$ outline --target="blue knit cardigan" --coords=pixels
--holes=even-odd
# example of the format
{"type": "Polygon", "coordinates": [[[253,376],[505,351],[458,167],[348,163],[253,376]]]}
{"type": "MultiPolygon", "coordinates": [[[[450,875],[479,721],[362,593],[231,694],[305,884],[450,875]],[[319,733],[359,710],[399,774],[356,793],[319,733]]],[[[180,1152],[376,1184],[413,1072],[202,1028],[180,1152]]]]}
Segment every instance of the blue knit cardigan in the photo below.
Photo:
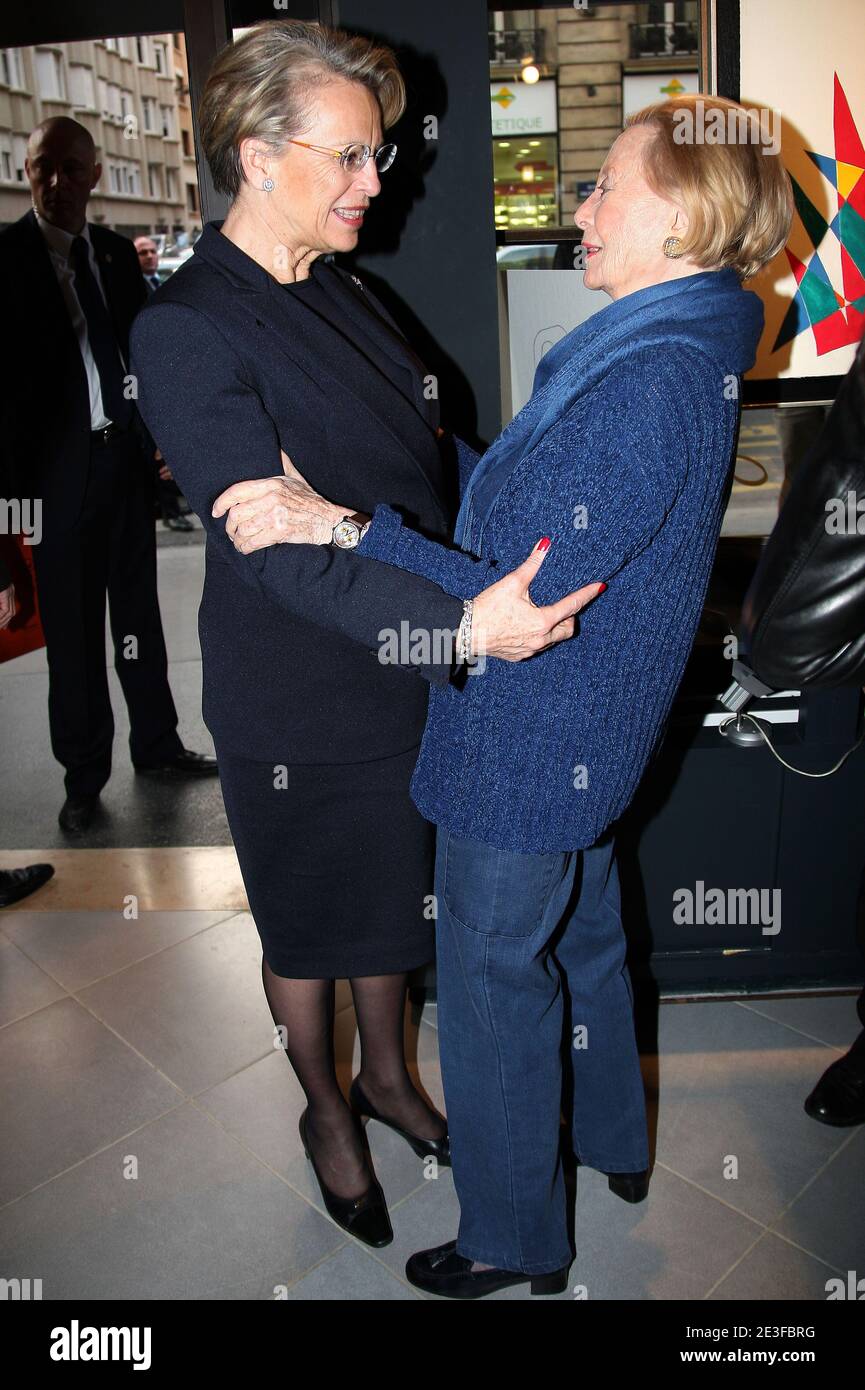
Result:
{"type": "Polygon", "coordinates": [[[607,305],[555,345],[539,363],[531,399],[481,459],[458,441],[464,485],[456,535],[460,549],[450,549],[410,530],[391,506],[379,505],[358,552],[430,579],[457,597],[472,597],[522,562],[543,535],[552,543],[530,593],[534,603],[547,604],[594,580],[610,585],[584,612],[575,637],[520,664],[487,657],[484,669],[458,687],[432,688],[426,729],[410,791],[423,817],[458,834],[516,852],[561,852],[592,845],[625,810],[661,737],[694,640],[721,526],[739,420],[740,375],[752,365],[763,322],[762,303],[727,269],[696,274],[637,291],[607,305]]]}

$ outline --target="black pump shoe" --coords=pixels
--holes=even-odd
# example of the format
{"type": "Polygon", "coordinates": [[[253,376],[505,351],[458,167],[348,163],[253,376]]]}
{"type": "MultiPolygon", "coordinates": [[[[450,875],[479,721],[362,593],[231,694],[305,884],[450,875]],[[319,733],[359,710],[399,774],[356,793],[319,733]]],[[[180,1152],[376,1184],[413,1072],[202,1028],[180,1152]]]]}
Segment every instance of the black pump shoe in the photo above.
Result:
{"type": "Polygon", "coordinates": [[[374,1119],[390,1128],[406,1140],[416,1154],[422,1158],[434,1156],[440,1166],[451,1166],[448,1134],[439,1139],[423,1139],[410,1133],[382,1115],[372,1106],[359,1085],[359,1080],[355,1078],[349,1091],[349,1103],[356,1114],[363,1118],[374,1119]]]}
{"type": "Polygon", "coordinates": [[[341,1197],[331,1191],[324,1182],[309,1148],[307,1134],[307,1110],[303,1111],[299,1123],[299,1131],[306,1156],[311,1163],[320,1189],[326,1210],[333,1220],[349,1234],[375,1248],[383,1247],[393,1241],[393,1232],[382,1187],[374,1178],[367,1190],[357,1199],[341,1197]]]}
{"type": "Polygon", "coordinates": [[[411,1284],[433,1294],[454,1299],[477,1299],[501,1289],[520,1283],[530,1282],[532,1296],[563,1293],[567,1287],[568,1267],[551,1273],[531,1274],[495,1269],[472,1271],[472,1260],[457,1254],[455,1240],[432,1249],[417,1252],[411,1256],[406,1265],[406,1276],[411,1284]]]}

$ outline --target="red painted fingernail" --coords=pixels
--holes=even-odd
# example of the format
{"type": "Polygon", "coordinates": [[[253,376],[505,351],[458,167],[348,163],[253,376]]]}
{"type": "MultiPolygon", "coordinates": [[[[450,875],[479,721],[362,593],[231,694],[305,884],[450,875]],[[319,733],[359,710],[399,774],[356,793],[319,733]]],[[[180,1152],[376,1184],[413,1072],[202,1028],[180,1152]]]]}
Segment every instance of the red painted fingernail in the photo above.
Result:
{"type": "Polygon", "coordinates": [[[539,541],[536,547],[536,551],[546,552],[550,545],[550,538],[545,537],[539,541]]]}
{"type": "Polygon", "coordinates": [[[601,583],[598,593],[603,593],[608,587],[606,583],[601,583]]]}

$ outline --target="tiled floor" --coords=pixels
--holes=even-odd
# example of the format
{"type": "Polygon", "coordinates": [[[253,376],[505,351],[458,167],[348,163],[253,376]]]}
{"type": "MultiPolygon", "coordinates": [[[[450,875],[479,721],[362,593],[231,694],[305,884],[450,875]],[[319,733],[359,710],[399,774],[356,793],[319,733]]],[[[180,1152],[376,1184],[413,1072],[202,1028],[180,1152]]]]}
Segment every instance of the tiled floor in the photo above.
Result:
{"type": "MultiPolygon", "coordinates": [[[[131,922],[117,912],[28,910],[0,916],[0,1080],[5,1110],[0,1181],[0,1277],[41,1278],[44,1299],[413,1299],[421,1296],[403,1277],[408,1254],[454,1236],[459,1211],[449,1169],[427,1180],[420,1160],[391,1132],[372,1122],[368,1130],[376,1167],[391,1207],[395,1241],[377,1252],[351,1240],[327,1218],[296,1129],[303,1096],[283,1053],[276,1050],[261,984],[259,940],[249,914],[214,911],[143,912],[131,922]]],[[[632,1207],[611,1195],[601,1174],[580,1169],[576,1209],[577,1256],[564,1299],[825,1299],[826,1279],[863,1267],[865,1255],[865,1129],[834,1130],[812,1122],[801,1102],[823,1069],[859,1031],[852,997],[662,1005],[658,1056],[644,1058],[656,1162],[648,1202],[632,1207]]],[[[407,1045],[415,1073],[433,1101],[442,1107],[434,1004],[416,1021],[407,1013],[407,1045]]],[[[358,1058],[349,986],[339,983],[337,1037],[341,1082],[347,1086],[358,1058]]],[[[528,1298],[525,1285],[493,1297],[528,1298]]]]}
{"type": "MultiPolygon", "coordinates": [[[[327,1218],[296,1129],[304,1098],[283,1053],[277,1050],[261,984],[259,940],[245,902],[216,779],[183,787],[134,779],[124,749],[126,711],[113,684],[118,732],[104,815],[83,848],[72,847],[56,824],[63,779],[48,750],[45,653],[36,652],[0,669],[0,724],[16,733],[0,744],[0,867],[51,858],[57,875],[38,895],[0,914],[0,1278],[41,1279],[44,1299],[413,1299],[422,1297],[403,1277],[410,1252],[454,1237],[459,1212],[449,1169],[430,1179],[405,1143],[376,1123],[368,1127],[376,1168],[391,1207],[395,1241],[377,1252],[352,1241],[327,1218]]],[[[810,1121],[801,1104],[826,1065],[845,1050],[859,1030],[852,997],[662,1005],[656,1054],[643,1057],[655,1165],[648,1202],[632,1207],[611,1195],[601,1174],[580,1169],[576,1205],[577,1256],[564,1299],[825,1299],[827,1278],[865,1269],[865,1129],[833,1130],[810,1121]]],[[[200,716],[200,660],[195,623],[204,554],[200,544],[160,548],[159,575],[172,685],[187,743],[202,750],[212,746],[200,716]]],[[[407,1020],[407,1049],[420,1083],[443,1109],[434,1004],[407,1020]]],[[[337,1040],[341,1082],[347,1087],[359,1059],[350,990],[339,984],[337,1040]]],[[[494,1298],[527,1298],[524,1285],[494,1298]]]]}

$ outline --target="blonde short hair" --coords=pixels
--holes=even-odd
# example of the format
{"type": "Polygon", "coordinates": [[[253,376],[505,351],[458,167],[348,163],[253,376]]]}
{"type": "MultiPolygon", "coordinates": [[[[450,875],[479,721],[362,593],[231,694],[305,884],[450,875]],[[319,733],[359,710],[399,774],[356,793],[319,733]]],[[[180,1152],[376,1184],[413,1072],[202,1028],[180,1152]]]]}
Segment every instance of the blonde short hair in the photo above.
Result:
{"type": "Polygon", "coordinates": [[[722,97],[688,94],[646,107],[626,120],[625,127],[648,126],[654,129],[657,137],[646,144],[643,154],[643,175],[657,194],[679,202],[689,218],[689,231],[682,239],[681,253],[703,268],[733,267],[743,280],[752,277],[782,249],[789,235],[794,209],[792,187],[779,155],[760,144],[761,118],[758,112],[722,97]],[[714,123],[733,133],[733,138],[719,143],[683,138],[689,120],[697,130],[700,117],[706,130],[712,112],[718,112],[714,123]]]}
{"type": "Polygon", "coordinates": [[[238,146],[244,138],[259,138],[278,155],[288,140],[301,134],[309,124],[311,100],[316,87],[338,78],[366,85],[377,99],[385,129],[394,124],[405,111],[405,86],[392,49],[344,31],[295,20],[272,20],[256,24],[221,51],[213,63],[203,93],[198,120],[202,145],[216,188],[235,199],[244,179],[238,146]]]}

